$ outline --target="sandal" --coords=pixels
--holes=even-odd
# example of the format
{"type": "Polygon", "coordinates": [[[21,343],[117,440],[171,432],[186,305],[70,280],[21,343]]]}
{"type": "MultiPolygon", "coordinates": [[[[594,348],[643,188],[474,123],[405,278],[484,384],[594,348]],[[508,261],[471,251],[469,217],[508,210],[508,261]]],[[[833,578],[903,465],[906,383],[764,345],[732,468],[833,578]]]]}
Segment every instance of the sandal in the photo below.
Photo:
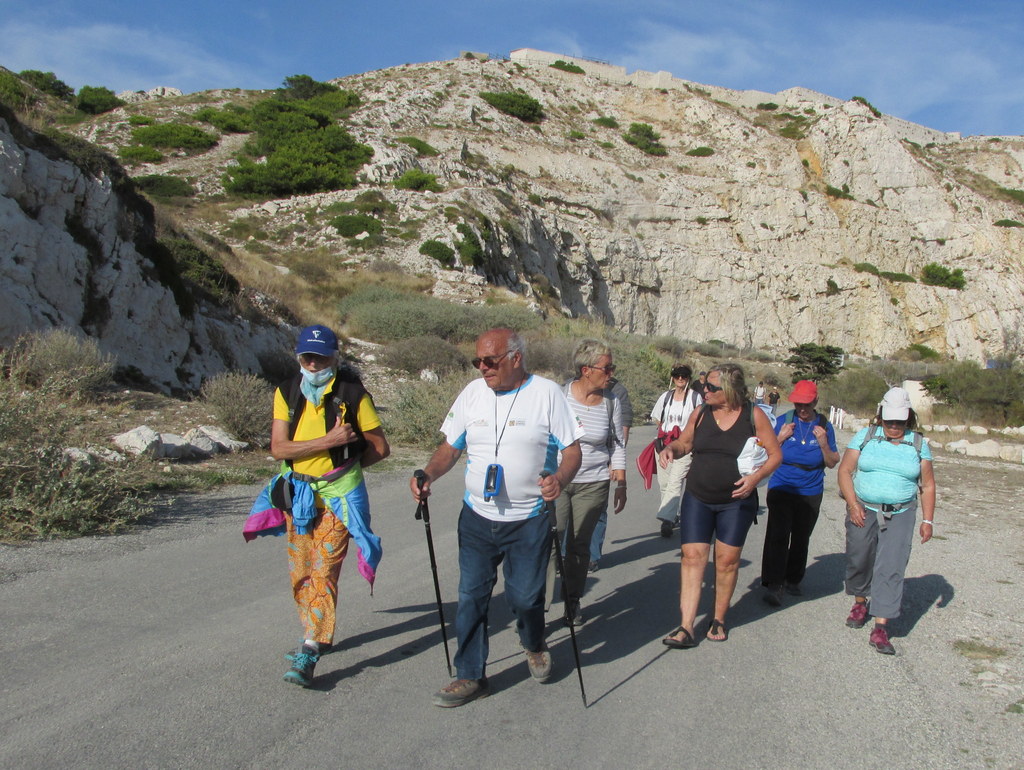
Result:
{"type": "Polygon", "coordinates": [[[706,637],[708,641],[717,642],[723,642],[728,640],[728,632],[724,622],[714,618],[711,623],[706,637]],[[712,638],[712,634],[716,635],[721,634],[723,638],[712,638]]]}
{"type": "Polygon", "coordinates": [[[681,626],[680,626],[661,641],[663,644],[674,649],[684,649],[696,647],[698,643],[693,637],[691,633],[681,626]],[[674,638],[680,634],[684,635],[682,639],[674,638]]]}

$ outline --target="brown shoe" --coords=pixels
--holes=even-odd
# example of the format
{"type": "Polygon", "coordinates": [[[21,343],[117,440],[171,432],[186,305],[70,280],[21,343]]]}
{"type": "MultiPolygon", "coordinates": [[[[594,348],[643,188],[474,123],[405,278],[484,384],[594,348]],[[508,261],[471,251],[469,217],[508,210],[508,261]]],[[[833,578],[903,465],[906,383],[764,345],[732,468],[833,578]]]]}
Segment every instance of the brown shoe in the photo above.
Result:
{"type": "Polygon", "coordinates": [[[534,652],[527,650],[526,654],[528,666],[531,676],[537,681],[541,683],[547,682],[551,675],[552,663],[551,656],[546,644],[543,644],[541,650],[534,652]]]}
{"type": "Polygon", "coordinates": [[[452,708],[461,706],[475,699],[486,697],[489,693],[489,687],[486,677],[479,679],[456,679],[436,693],[433,698],[434,705],[445,708],[452,708]]]}

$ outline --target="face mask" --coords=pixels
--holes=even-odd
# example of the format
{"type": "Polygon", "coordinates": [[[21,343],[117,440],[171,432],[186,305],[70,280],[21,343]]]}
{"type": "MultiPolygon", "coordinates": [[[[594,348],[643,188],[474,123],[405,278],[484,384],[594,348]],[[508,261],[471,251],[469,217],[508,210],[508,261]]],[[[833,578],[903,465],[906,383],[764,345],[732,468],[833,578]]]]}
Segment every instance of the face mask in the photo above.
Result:
{"type": "Polygon", "coordinates": [[[314,387],[318,388],[327,384],[335,375],[336,370],[332,367],[315,372],[311,372],[303,368],[300,371],[305,382],[314,387]]]}

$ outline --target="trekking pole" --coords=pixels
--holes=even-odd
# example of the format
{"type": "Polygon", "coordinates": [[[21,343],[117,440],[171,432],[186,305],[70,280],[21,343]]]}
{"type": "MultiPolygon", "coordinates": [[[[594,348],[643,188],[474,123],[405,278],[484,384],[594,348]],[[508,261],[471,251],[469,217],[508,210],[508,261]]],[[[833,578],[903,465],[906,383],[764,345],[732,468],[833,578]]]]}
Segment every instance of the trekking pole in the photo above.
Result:
{"type": "MultiPolygon", "coordinates": [[[[563,557],[557,531],[557,521],[554,501],[545,501],[544,507],[548,515],[553,548],[555,553],[557,571],[561,576],[561,589],[564,606],[565,616],[569,621],[568,623],[576,668],[584,707],[588,707],[582,675],[580,656],[573,620],[569,614],[569,601],[563,557]]],[[[541,473],[542,478],[548,477],[550,473],[545,471],[541,473]]]]}
{"type": "MultiPolygon", "coordinates": [[[[426,498],[421,498],[415,513],[415,519],[422,519],[424,524],[438,613],[446,660],[449,677],[452,676],[451,660],[448,647],[448,640],[439,583],[435,553],[433,545],[430,523],[428,503],[426,498]]],[[[418,488],[421,492],[427,476],[422,469],[413,472],[418,488]]]]}

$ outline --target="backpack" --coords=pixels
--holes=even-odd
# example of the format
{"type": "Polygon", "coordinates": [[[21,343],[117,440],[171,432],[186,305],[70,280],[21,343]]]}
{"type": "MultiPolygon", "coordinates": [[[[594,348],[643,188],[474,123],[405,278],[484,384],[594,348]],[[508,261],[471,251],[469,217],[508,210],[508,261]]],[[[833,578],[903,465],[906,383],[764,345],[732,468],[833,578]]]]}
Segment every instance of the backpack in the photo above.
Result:
{"type": "MultiPolygon", "coordinates": [[[[813,466],[794,462],[789,462],[783,459],[782,464],[793,466],[805,470],[811,471],[823,469],[827,467],[824,462],[813,466]]],[[[823,414],[816,412],[816,425],[817,425],[827,430],[828,421],[823,414]]],[[[783,415],[783,424],[786,424],[795,422],[795,410],[790,410],[783,415]]]]}
{"type": "MultiPolygon", "coordinates": [[[[349,366],[340,365],[331,390],[324,394],[325,416],[325,431],[330,431],[334,426],[344,406],[344,422],[352,427],[357,437],[355,441],[329,450],[330,457],[335,468],[357,460],[368,445],[358,424],[358,408],[363,396],[367,394],[356,371],[349,366]]],[[[279,388],[288,406],[289,420],[288,439],[293,441],[301,415],[304,411],[307,400],[301,390],[301,373],[281,383],[279,388]]],[[[293,461],[286,460],[288,467],[293,468],[293,461]]]]}
{"type": "MultiPolygon", "coordinates": [[[[880,434],[878,432],[880,426],[875,425],[873,429],[867,430],[864,438],[857,451],[863,451],[864,447],[872,440],[877,440],[881,441],[885,440],[884,431],[880,434]]],[[[923,442],[923,434],[917,431],[913,431],[913,445],[920,461],[923,442]]]]}

